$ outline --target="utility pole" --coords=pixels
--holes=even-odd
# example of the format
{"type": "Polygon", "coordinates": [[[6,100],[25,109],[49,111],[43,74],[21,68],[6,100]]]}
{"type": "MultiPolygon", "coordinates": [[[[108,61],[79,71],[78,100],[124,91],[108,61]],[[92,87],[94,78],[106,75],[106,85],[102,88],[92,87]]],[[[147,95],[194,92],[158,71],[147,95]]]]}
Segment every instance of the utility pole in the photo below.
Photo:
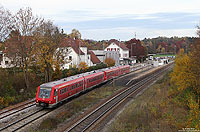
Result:
{"type": "Polygon", "coordinates": [[[136,38],[136,31],[135,33],[135,40],[136,38]]]}
{"type": "Polygon", "coordinates": [[[79,59],[78,68],[80,64],[80,41],[79,43],[79,59]]]}
{"type": "Polygon", "coordinates": [[[104,62],[104,58],[105,54],[104,47],[104,41],[103,44],[103,64],[104,62]]]}

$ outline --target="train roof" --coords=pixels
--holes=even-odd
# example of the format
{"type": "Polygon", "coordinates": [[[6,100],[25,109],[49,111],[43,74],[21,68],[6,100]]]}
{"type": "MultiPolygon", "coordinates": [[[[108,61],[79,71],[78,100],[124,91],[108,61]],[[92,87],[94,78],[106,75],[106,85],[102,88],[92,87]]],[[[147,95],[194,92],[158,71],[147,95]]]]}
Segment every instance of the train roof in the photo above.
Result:
{"type": "Polygon", "coordinates": [[[44,87],[53,87],[57,85],[59,85],[63,83],[64,83],[77,79],[81,78],[85,76],[85,77],[88,76],[92,75],[96,73],[104,72],[105,71],[109,71],[113,69],[122,67],[123,66],[113,66],[115,67],[111,67],[102,69],[96,70],[89,72],[84,73],[72,76],[65,78],[59,80],[46,83],[45,83],[39,86],[44,87]]]}
{"type": "Polygon", "coordinates": [[[76,75],[65,78],[59,80],[46,83],[45,83],[39,86],[44,87],[53,87],[57,85],[71,81],[77,79],[81,78],[84,76],[81,74],[77,74],[79,75],[76,75]]]}
{"type": "Polygon", "coordinates": [[[45,83],[39,86],[44,87],[53,87],[57,85],[59,85],[63,83],[65,83],[76,79],[83,78],[81,77],[92,75],[96,73],[103,72],[102,70],[94,70],[94,71],[83,73],[76,75],[65,78],[59,80],[46,83],[45,83]]]}

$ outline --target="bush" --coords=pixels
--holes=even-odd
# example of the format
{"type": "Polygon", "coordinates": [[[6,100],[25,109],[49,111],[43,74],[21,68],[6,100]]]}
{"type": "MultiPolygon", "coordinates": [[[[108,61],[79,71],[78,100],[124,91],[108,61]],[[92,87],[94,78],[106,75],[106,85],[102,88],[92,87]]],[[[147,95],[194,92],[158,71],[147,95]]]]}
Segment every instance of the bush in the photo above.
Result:
{"type": "Polygon", "coordinates": [[[30,86],[29,89],[27,89],[25,84],[23,72],[14,71],[13,68],[11,69],[0,69],[1,70],[0,75],[0,108],[3,108],[13,104],[21,102],[27,100],[27,99],[35,97],[36,89],[36,88],[41,82],[40,78],[35,74],[30,72],[29,74],[28,72],[29,86],[30,86]]]}

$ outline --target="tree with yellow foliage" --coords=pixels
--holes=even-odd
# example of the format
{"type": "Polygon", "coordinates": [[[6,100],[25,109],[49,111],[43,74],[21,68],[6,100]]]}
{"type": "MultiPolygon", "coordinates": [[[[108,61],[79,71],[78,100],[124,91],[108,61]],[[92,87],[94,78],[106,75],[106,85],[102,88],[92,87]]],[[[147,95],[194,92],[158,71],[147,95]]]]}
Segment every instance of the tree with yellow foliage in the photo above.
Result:
{"type": "Polygon", "coordinates": [[[34,47],[32,53],[33,59],[35,64],[40,67],[40,69],[44,74],[45,78],[45,82],[48,82],[52,80],[53,70],[53,66],[60,66],[63,62],[62,50],[58,50],[60,49],[58,48],[60,43],[63,38],[63,36],[58,28],[59,27],[54,26],[52,22],[50,21],[46,21],[48,22],[44,22],[37,30],[37,32],[35,32],[34,43],[35,41],[34,47]]]}
{"type": "Polygon", "coordinates": [[[175,85],[178,87],[179,92],[180,91],[181,91],[191,86],[192,85],[191,83],[194,78],[191,73],[191,63],[192,63],[188,55],[184,53],[184,49],[181,49],[175,60],[175,65],[173,71],[170,76],[171,76],[171,82],[176,84],[175,85]]]}
{"type": "Polygon", "coordinates": [[[186,103],[187,107],[189,108],[189,112],[187,124],[187,127],[192,128],[194,128],[198,130],[200,129],[200,121],[199,123],[200,117],[199,103],[200,91],[200,45],[200,39],[197,39],[193,45],[191,53],[187,54],[185,54],[183,49],[181,49],[179,54],[178,55],[175,60],[175,65],[173,71],[170,76],[171,76],[171,83],[176,85],[175,86],[179,89],[175,90],[177,93],[177,94],[182,95],[183,99],[186,103]]]}
{"type": "Polygon", "coordinates": [[[80,72],[84,72],[87,71],[88,67],[88,65],[84,62],[80,62],[79,66],[79,70],[80,72]]]}
{"type": "Polygon", "coordinates": [[[105,61],[105,65],[106,63],[108,67],[110,67],[115,65],[115,60],[111,58],[106,58],[105,61]]]}

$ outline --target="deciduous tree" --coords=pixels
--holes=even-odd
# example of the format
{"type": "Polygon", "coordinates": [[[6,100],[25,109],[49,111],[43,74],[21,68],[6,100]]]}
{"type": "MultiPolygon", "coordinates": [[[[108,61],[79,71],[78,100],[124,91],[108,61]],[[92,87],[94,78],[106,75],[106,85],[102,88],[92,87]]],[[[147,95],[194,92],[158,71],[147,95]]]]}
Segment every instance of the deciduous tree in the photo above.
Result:
{"type": "Polygon", "coordinates": [[[79,71],[83,72],[87,71],[88,67],[88,65],[84,62],[80,62],[79,67],[79,71]]]}
{"type": "Polygon", "coordinates": [[[38,26],[42,23],[43,19],[33,15],[32,10],[31,8],[24,8],[26,9],[21,9],[15,14],[14,19],[14,29],[11,34],[10,33],[9,39],[6,43],[6,49],[8,57],[14,60],[15,60],[17,66],[18,65],[23,69],[25,84],[26,82],[26,88],[29,88],[28,73],[31,55],[31,52],[33,48],[34,43],[33,42],[33,33],[38,26]]]}
{"type": "Polygon", "coordinates": [[[45,82],[48,82],[52,80],[53,69],[55,65],[60,67],[61,64],[63,64],[63,56],[62,51],[63,51],[60,47],[59,49],[59,44],[60,44],[63,38],[63,36],[61,32],[58,27],[54,25],[51,21],[47,21],[42,23],[40,27],[39,26],[34,34],[34,45],[32,53],[33,59],[34,60],[36,65],[38,65],[41,69],[42,72],[44,72],[45,80],[45,82]]]}
{"type": "Polygon", "coordinates": [[[68,35],[72,38],[75,39],[81,39],[81,33],[76,29],[72,29],[72,33],[68,35]]]}
{"type": "Polygon", "coordinates": [[[107,58],[105,59],[105,63],[106,63],[108,67],[114,66],[115,64],[115,60],[111,58],[107,58]]]}
{"type": "Polygon", "coordinates": [[[1,6],[0,7],[0,41],[5,41],[13,27],[14,20],[12,15],[9,11],[5,9],[1,6]]]}

